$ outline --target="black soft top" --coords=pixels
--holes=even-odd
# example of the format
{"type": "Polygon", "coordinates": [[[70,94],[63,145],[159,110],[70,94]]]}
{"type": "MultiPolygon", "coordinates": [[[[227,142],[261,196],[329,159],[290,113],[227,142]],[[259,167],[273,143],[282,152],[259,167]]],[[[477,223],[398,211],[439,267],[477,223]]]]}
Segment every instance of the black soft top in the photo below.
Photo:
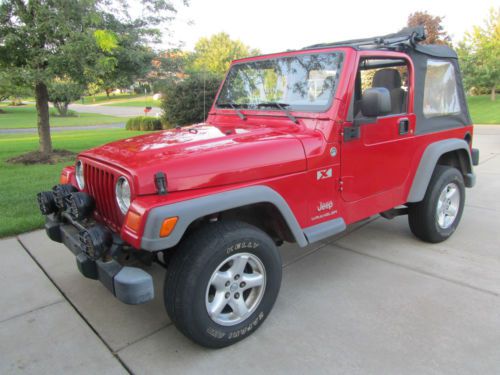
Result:
{"type": "Polygon", "coordinates": [[[456,52],[451,48],[445,45],[421,45],[417,44],[414,48],[415,51],[420,53],[426,55],[434,57],[441,58],[458,59],[456,52]]]}

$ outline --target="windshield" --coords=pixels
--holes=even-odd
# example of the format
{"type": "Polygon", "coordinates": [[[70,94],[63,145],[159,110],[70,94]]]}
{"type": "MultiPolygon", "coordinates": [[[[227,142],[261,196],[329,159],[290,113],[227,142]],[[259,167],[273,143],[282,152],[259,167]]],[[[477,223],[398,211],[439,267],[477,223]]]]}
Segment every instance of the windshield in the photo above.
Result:
{"type": "Polygon", "coordinates": [[[330,105],[338,80],[342,59],[342,53],[322,53],[318,54],[297,55],[280,58],[254,61],[246,63],[235,64],[229,72],[216,103],[219,108],[230,108],[255,109],[264,108],[279,109],[283,107],[293,111],[309,111],[318,112],[325,111],[330,105]]]}

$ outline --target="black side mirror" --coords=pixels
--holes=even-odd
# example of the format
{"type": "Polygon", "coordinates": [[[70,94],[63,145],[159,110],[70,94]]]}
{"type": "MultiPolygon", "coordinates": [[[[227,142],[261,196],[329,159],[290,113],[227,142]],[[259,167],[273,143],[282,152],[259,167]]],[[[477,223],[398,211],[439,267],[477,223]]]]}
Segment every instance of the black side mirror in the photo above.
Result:
{"type": "Polygon", "coordinates": [[[366,117],[376,117],[380,116],[385,115],[391,112],[391,99],[389,90],[387,88],[379,87],[373,87],[365,90],[362,97],[361,104],[361,113],[366,117]]]}
{"type": "Polygon", "coordinates": [[[347,141],[361,137],[360,136],[360,126],[364,124],[372,124],[377,121],[377,117],[385,115],[391,112],[391,99],[389,90],[382,87],[373,87],[365,90],[360,101],[360,106],[362,117],[355,118],[353,122],[353,126],[344,128],[344,140],[347,141]]]}

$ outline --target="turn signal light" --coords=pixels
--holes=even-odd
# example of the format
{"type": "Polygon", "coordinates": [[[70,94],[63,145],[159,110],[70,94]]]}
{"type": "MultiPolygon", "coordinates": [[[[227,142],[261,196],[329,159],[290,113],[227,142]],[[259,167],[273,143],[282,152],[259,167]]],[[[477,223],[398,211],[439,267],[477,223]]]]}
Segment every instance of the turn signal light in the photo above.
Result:
{"type": "Polygon", "coordinates": [[[140,224],[141,219],[140,215],[130,210],[129,210],[126,217],[125,221],[125,225],[136,232],[138,232],[140,224]]]}
{"type": "Polygon", "coordinates": [[[70,177],[69,173],[63,172],[60,176],[60,184],[69,184],[70,182],[70,177]]]}
{"type": "Polygon", "coordinates": [[[174,228],[178,220],[178,217],[172,217],[165,219],[162,224],[160,231],[160,237],[166,237],[170,235],[174,228]]]}

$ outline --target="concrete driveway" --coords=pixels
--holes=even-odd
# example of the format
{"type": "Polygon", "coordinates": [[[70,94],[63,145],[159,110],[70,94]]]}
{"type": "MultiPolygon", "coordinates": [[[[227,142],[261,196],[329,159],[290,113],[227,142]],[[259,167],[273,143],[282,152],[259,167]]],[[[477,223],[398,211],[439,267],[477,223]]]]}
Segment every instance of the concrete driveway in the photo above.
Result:
{"type": "Polygon", "coordinates": [[[481,149],[481,164],[476,169],[478,176],[477,188],[467,191],[467,203],[459,229],[449,241],[431,246],[411,236],[405,216],[389,221],[376,217],[351,227],[347,234],[304,249],[288,245],[281,249],[285,266],[281,293],[273,311],[265,323],[254,335],[232,347],[220,350],[207,350],[194,345],[179,333],[165,315],[160,294],[163,270],[157,267],[152,269],[158,280],[156,300],[143,306],[127,306],[117,301],[97,282],[85,279],[77,271],[74,258],[63,246],[49,241],[41,230],[0,241],[0,252],[4,255],[0,267],[0,373],[85,373],[134,373],[138,374],[191,373],[244,374],[248,373],[447,374],[500,374],[500,146],[500,126],[476,127],[475,145],[481,149]]]}

